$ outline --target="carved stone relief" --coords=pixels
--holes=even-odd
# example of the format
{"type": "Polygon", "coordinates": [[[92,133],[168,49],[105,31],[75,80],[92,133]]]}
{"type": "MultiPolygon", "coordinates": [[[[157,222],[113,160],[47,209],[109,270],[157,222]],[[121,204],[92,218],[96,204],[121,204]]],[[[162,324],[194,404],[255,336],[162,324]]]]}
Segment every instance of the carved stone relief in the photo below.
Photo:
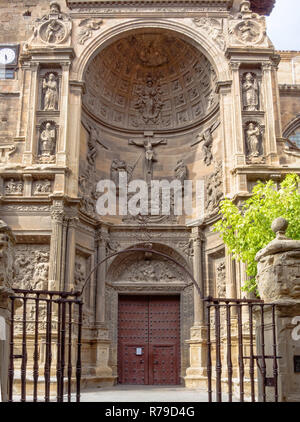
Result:
{"type": "Polygon", "coordinates": [[[116,187],[119,187],[119,181],[120,173],[126,173],[127,177],[127,181],[129,182],[131,178],[133,170],[132,166],[128,165],[124,160],[116,159],[115,158],[112,162],[110,170],[111,180],[115,183],[116,187]]]}
{"type": "Polygon", "coordinates": [[[216,121],[213,125],[198,134],[198,135],[195,142],[191,145],[192,147],[199,144],[202,144],[203,157],[204,163],[208,166],[212,163],[213,159],[212,151],[213,141],[213,133],[217,128],[220,124],[220,121],[216,121]]]}
{"type": "Polygon", "coordinates": [[[222,260],[216,263],[216,287],[217,297],[226,297],[226,271],[225,262],[226,261],[222,260]]]}
{"type": "MultiPolygon", "coordinates": [[[[155,162],[157,162],[156,154],[153,148],[162,145],[166,145],[168,141],[164,138],[160,139],[153,138],[153,133],[151,133],[151,136],[144,136],[143,140],[131,139],[129,140],[129,144],[144,148],[144,180],[150,185],[153,175],[153,166],[155,162]]],[[[132,168],[131,175],[134,169],[132,168]]]]}
{"type": "Polygon", "coordinates": [[[220,49],[224,51],[226,47],[226,40],[224,34],[223,23],[223,19],[210,18],[204,17],[200,17],[202,18],[194,18],[193,21],[196,26],[199,27],[199,30],[204,32],[217,44],[220,49]]]}
{"type": "Polygon", "coordinates": [[[1,144],[0,147],[0,163],[8,163],[8,160],[9,162],[11,156],[17,151],[17,146],[14,144],[1,144]]]}
{"type": "Polygon", "coordinates": [[[9,179],[10,180],[5,181],[4,185],[5,195],[18,195],[22,196],[23,194],[24,185],[23,181],[17,180],[13,178],[9,179]]]}
{"type": "Polygon", "coordinates": [[[0,220],[0,294],[0,305],[2,305],[2,301],[6,294],[10,293],[14,280],[16,271],[15,264],[15,240],[11,230],[3,220],[0,220]]]}
{"type": "Polygon", "coordinates": [[[153,130],[167,130],[193,124],[203,119],[217,103],[217,96],[214,92],[217,77],[206,57],[192,46],[167,31],[160,33],[148,33],[125,37],[110,45],[97,55],[87,68],[85,76],[86,84],[86,92],[83,97],[83,104],[90,114],[99,120],[119,128],[153,130]]]}
{"type": "Polygon", "coordinates": [[[60,5],[56,2],[50,2],[50,12],[42,17],[36,20],[32,29],[33,32],[31,37],[28,41],[24,46],[24,50],[27,51],[31,47],[37,45],[59,45],[63,44],[70,43],[70,38],[72,27],[72,22],[70,17],[66,14],[61,12],[60,5]]]}
{"type": "Polygon", "coordinates": [[[52,184],[50,180],[48,179],[40,179],[42,180],[37,180],[33,182],[32,189],[33,195],[47,195],[51,193],[52,191],[52,184]]]}
{"type": "Polygon", "coordinates": [[[181,241],[177,243],[177,246],[179,250],[183,252],[186,257],[191,261],[194,255],[194,243],[193,239],[189,239],[188,241],[181,241]]]}
{"type": "Polygon", "coordinates": [[[219,204],[222,199],[224,195],[223,190],[223,181],[222,162],[220,162],[215,164],[215,171],[209,175],[207,182],[206,191],[207,195],[206,206],[206,211],[207,215],[215,215],[218,211],[219,204]]]}
{"type": "Polygon", "coordinates": [[[100,29],[103,23],[103,19],[88,18],[83,20],[79,23],[80,30],[78,36],[78,40],[79,44],[83,45],[93,36],[93,32],[94,32],[100,29]]]}
{"type": "Polygon", "coordinates": [[[182,185],[184,185],[184,181],[187,179],[188,175],[188,170],[183,160],[179,160],[176,165],[175,169],[174,170],[175,178],[180,181],[182,185]]]}
{"type": "Polygon", "coordinates": [[[19,288],[30,289],[30,288],[39,290],[48,288],[49,255],[49,245],[25,245],[16,245],[16,268],[17,272],[15,285],[19,288]]]}
{"type": "Polygon", "coordinates": [[[144,86],[139,87],[138,92],[137,90],[138,98],[135,107],[139,112],[143,121],[147,126],[149,123],[156,124],[160,116],[163,105],[162,99],[162,91],[160,85],[159,80],[155,80],[149,73],[145,82],[144,86]]]}
{"type": "Polygon", "coordinates": [[[243,75],[242,82],[242,89],[243,105],[243,109],[246,111],[258,111],[259,109],[259,89],[257,79],[257,75],[252,72],[248,72],[243,75]]]}
{"type": "Polygon", "coordinates": [[[245,129],[246,151],[246,159],[247,163],[259,164],[265,162],[265,158],[263,155],[263,133],[262,129],[258,123],[254,122],[247,122],[245,129]]]}
{"type": "Polygon", "coordinates": [[[74,289],[76,290],[80,290],[83,286],[84,282],[86,278],[86,258],[81,255],[77,254],[76,255],[75,265],[74,280],[74,289]]]}
{"type": "Polygon", "coordinates": [[[250,8],[250,1],[242,1],[241,6],[240,13],[239,13],[229,21],[229,26],[230,44],[235,45],[260,45],[269,46],[270,43],[266,34],[266,25],[264,17],[252,12],[250,8]]]}
{"type": "Polygon", "coordinates": [[[97,143],[99,143],[103,146],[99,140],[100,136],[98,132],[94,126],[90,126],[87,144],[87,151],[85,167],[80,169],[79,184],[79,193],[81,197],[81,211],[95,218],[96,217],[95,208],[96,201],[97,197],[96,188],[96,174],[95,163],[97,155],[97,143]]]}

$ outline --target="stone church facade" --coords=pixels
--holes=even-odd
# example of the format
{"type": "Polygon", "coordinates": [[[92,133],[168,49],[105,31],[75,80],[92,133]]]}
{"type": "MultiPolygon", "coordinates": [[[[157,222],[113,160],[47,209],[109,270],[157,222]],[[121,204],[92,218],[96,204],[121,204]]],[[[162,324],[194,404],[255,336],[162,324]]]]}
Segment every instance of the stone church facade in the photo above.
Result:
{"type": "MultiPolygon", "coordinates": [[[[229,197],[238,202],[248,198],[256,181],[272,179],[278,182],[289,172],[300,173],[300,52],[275,51],[266,31],[265,15],[272,11],[274,0],[154,1],[88,1],[72,0],[53,2],[42,0],[4,2],[0,1],[0,11],[3,24],[0,34],[0,217],[12,230],[16,238],[14,286],[25,289],[80,290],[88,277],[84,290],[83,361],[83,379],[88,383],[111,385],[117,382],[134,383],[126,374],[126,360],[138,356],[140,346],[149,362],[163,361],[173,354],[176,365],[158,364],[158,370],[166,374],[167,383],[185,383],[188,387],[199,386],[205,378],[204,359],[204,317],[197,290],[175,261],[192,273],[203,295],[238,298],[245,294],[240,290],[246,278],[244,265],[232,261],[213,226],[218,218],[218,204],[222,198],[229,197]],[[99,216],[96,211],[97,183],[105,179],[117,180],[120,172],[125,172],[130,180],[202,180],[204,185],[204,209],[200,217],[167,215],[147,216],[99,216]],[[113,256],[93,272],[94,267],[107,257],[124,249],[149,247],[153,252],[134,251],[113,256]],[[137,313],[141,315],[141,324],[131,333],[126,332],[126,325],[137,313]],[[153,328],[145,327],[152,318],[156,331],[152,345],[145,340],[153,328]],[[150,168],[145,168],[146,142],[151,151],[150,168]],[[166,350],[155,350],[155,340],[166,350]],[[130,342],[123,348],[123,334],[130,342]],[[167,260],[155,251],[171,257],[174,261],[167,260]]],[[[155,383],[155,373],[145,375],[145,361],[139,359],[142,376],[135,375],[140,383],[155,383]]]]}

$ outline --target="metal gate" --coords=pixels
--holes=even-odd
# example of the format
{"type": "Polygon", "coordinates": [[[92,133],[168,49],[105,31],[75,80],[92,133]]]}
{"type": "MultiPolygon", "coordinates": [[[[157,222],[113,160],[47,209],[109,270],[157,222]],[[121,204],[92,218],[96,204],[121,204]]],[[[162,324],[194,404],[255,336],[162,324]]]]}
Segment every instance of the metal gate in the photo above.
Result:
{"type": "Polygon", "coordinates": [[[10,342],[10,354],[8,376],[9,385],[8,398],[10,403],[16,398],[22,402],[29,401],[54,401],[63,402],[66,393],[66,400],[70,402],[72,398],[72,392],[76,392],[76,401],[80,402],[81,358],[82,302],[79,298],[80,293],[37,290],[14,289],[14,295],[10,297],[11,301],[10,342]]]}
{"type": "Polygon", "coordinates": [[[276,321],[275,314],[276,304],[267,304],[260,300],[236,299],[225,299],[208,297],[203,300],[206,306],[207,336],[207,369],[208,391],[208,401],[212,402],[214,398],[216,402],[227,401],[235,401],[235,395],[239,396],[239,402],[249,401],[253,402],[258,401],[278,401],[278,360],[276,340],[276,321]]]}

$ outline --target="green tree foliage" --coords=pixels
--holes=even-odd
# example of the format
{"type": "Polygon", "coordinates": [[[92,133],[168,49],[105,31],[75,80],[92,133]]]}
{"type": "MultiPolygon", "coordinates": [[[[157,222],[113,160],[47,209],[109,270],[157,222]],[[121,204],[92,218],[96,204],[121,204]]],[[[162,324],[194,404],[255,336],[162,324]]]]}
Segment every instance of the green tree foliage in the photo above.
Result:
{"type": "Polygon", "coordinates": [[[249,279],[243,289],[246,291],[256,291],[256,284],[255,277],[257,273],[257,265],[255,258],[258,251],[266,246],[269,242],[275,238],[275,235],[271,229],[271,225],[274,219],[278,217],[284,217],[289,223],[287,236],[293,239],[300,239],[300,194],[298,188],[300,180],[299,176],[295,174],[288,174],[277,190],[276,184],[271,180],[264,183],[260,181],[254,186],[251,197],[238,207],[229,199],[223,200],[220,204],[220,213],[222,217],[214,226],[214,231],[219,233],[228,249],[232,254],[234,259],[244,262],[247,267],[247,272],[249,279]]]}

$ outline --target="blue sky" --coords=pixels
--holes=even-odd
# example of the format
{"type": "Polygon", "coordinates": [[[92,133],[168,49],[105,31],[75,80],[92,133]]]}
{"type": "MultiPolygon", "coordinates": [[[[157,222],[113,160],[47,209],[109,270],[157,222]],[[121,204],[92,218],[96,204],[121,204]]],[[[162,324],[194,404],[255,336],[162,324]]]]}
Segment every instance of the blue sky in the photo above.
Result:
{"type": "Polygon", "coordinates": [[[267,18],[267,22],[268,34],[277,50],[300,50],[300,0],[276,0],[276,4],[270,17],[267,18]]]}

